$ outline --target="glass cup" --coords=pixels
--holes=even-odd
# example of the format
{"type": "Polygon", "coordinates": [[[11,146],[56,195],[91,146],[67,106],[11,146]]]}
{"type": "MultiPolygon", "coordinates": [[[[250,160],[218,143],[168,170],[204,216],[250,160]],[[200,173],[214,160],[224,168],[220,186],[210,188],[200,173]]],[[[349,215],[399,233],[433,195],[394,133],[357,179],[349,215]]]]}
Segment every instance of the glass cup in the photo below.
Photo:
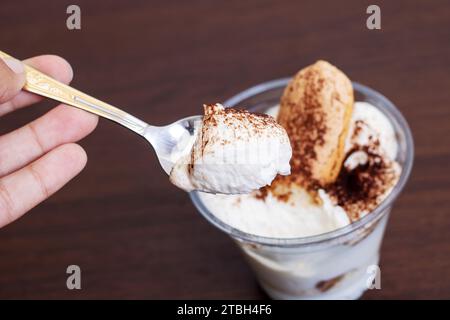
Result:
{"type": "MultiPolygon", "coordinates": [[[[190,192],[192,201],[202,215],[211,223],[229,235],[237,244],[253,269],[262,288],[274,299],[358,299],[365,290],[377,285],[379,251],[385,228],[393,203],[402,190],[409,176],[412,167],[414,151],[412,136],[406,121],[397,108],[389,100],[379,93],[363,85],[353,82],[355,101],[365,101],[375,106],[389,118],[396,133],[399,147],[396,159],[402,167],[401,175],[397,184],[383,202],[374,210],[355,222],[345,227],[319,235],[296,238],[280,238],[264,237],[246,233],[230,226],[222,221],[206,208],[197,192],[190,192]]],[[[245,107],[254,112],[262,112],[278,104],[281,96],[290,79],[286,78],[267,82],[250,88],[227,100],[224,105],[232,107],[238,106],[245,107]]]]}

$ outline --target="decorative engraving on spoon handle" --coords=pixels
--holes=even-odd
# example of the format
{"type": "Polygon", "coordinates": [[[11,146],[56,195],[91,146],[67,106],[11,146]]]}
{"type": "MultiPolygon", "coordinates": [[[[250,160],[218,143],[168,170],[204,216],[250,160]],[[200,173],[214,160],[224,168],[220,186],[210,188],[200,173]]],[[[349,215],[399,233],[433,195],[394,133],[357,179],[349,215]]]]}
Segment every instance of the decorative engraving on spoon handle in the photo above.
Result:
{"type": "MultiPolygon", "coordinates": [[[[26,83],[24,87],[25,90],[32,92],[87,111],[116,122],[128,128],[141,135],[143,135],[148,124],[141,120],[115,107],[75,89],[60,82],[46,75],[25,64],[26,76],[26,83]]],[[[12,58],[12,57],[0,51],[0,57],[5,58],[12,58]]]]}

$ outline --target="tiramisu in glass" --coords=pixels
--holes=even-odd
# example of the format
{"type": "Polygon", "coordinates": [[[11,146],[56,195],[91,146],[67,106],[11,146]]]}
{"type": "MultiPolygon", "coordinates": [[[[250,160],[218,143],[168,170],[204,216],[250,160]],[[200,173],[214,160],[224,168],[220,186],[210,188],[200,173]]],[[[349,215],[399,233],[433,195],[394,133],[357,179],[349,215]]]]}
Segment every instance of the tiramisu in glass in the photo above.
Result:
{"type": "Polygon", "coordinates": [[[366,290],[373,271],[379,260],[379,250],[385,227],[392,205],[404,186],[411,170],[413,157],[413,144],[411,134],[406,121],[392,103],[380,94],[362,85],[350,82],[346,75],[327,62],[320,61],[303,69],[294,78],[271,81],[246,90],[225,102],[226,106],[245,107],[254,112],[263,112],[274,116],[287,133],[292,147],[291,175],[278,175],[270,185],[248,194],[234,195],[223,195],[198,192],[190,192],[193,202],[205,218],[232,237],[240,247],[256,274],[260,284],[271,297],[279,299],[356,299],[366,290]]]}

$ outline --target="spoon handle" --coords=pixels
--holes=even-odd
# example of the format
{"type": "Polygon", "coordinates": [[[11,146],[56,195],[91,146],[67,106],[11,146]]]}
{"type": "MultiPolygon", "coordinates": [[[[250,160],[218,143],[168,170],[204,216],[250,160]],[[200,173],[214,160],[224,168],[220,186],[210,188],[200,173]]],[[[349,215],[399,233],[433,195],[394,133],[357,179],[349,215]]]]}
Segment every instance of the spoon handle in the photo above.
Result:
{"type": "MultiPolygon", "coordinates": [[[[25,64],[26,82],[23,89],[25,90],[84,110],[116,122],[137,133],[143,135],[148,124],[141,120],[113,106],[62,83],[46,75],[25,64]]],[[[12,57],[0,50],[0,58],[12,58],[12,57]]]]}

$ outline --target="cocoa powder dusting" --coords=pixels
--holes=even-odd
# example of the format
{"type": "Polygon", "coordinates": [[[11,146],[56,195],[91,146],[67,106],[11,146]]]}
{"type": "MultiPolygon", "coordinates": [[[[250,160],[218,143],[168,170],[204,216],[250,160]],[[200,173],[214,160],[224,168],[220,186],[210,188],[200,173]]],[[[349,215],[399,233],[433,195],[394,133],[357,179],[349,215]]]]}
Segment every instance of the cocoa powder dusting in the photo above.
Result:
{"type": "Polygon", "coordinates": [[[265,200],[267,196],[269,191],[267,186],[261,188],[254,193],[255,198],[256,198],[260,200],[265,200]]]}
{"type": "MultiPolygon", "coordinates": [[[[208,134],[211,129],[223,124],[232,131],[235,139],[240,140],[248,140],[254,137],[267,135],[269,132],[273,135],[284,135],[285,132],[282,126],[278,124],[274,118],[266,114],[252,113],[244,109],[232,108],[225,108],[220,104],[204,104],[204,113],[202,127],[199,133],[198,140],[200,142],[191,154],[193,164],[196,152],[202,156],[207,152],[209,144],[218,143],[223,146],[230,144],[232,142],[221,136],[212,136],[208,134]]],[[[188,167],[188,170],[193,169],[188,167]]]]}
{"type": "Polygon", "coordinates": [[[343,166],[336,181],[324,187],[325,190],[336,204],[344,208],[349,216],[350,220],[354,221],[360,218],[360,213],[371,211],[378,205],[380,196],[396,181],[397,175],[393,167],[393,163],[385,160],[378,154],[372,151],[379,143],[375,142],[370,146],[356,147],[347,153],[346,159],[355,152],[362,151],[367,154],[367,163],[357,165],[354,169],[349,169],[343,166]]]}
{"type": "MultiPolygon", "coordinates": [[[[283,190],[274,190],[274,187],[270,186],[265,186],[254,192],[253,194],[255,198],[264,201],[267,197],[269,193],[270,192],[278,201],[287,203],[289,201],[291,194],[292,196],[292,191],[289,190],[289,188],[283,188],[283,190]]],[[[276,179],[280,180],[287,176],[276,175],[278,176],[274,179],[276,179]]],[[[277,184],[278,187],[281,184],[277,184]]]]}

